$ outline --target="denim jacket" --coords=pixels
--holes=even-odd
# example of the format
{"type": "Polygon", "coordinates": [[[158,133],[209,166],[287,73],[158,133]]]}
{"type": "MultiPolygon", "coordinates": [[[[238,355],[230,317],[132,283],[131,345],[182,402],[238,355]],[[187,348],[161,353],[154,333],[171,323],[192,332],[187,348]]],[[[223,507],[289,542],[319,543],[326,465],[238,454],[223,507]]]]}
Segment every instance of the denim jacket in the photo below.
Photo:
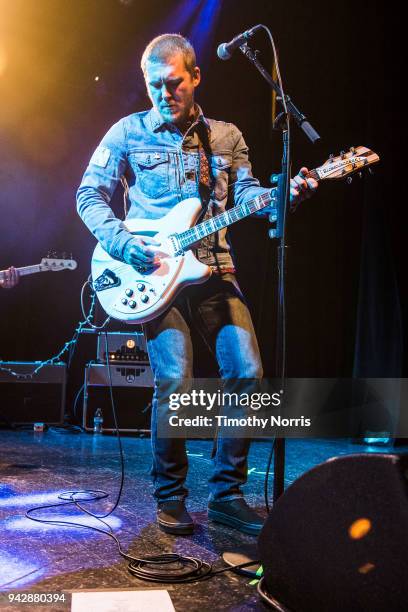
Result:
{"type": "MultiPolygon", "coordinates": [[[[122,221],[114,216],[109,203],[118,183],[126,179],[130,204],[127,218],[140,218],[157,219],[168,213],[180,200],[199,195],[200,161],[199,148],[203,138],[202,130],[206,130],[209,167],[213,179],[207,208],[202,215],[214,215],[224,212],[228,203],[240,204],[268,190],[259,187],[259,181],[252,176],[247,147],[240,131],[232,124],[205,118],[197,105],[197,118],[184,135],[174,125],[165,123],[155,109],[132,114],[118,121],[106,134],[92,156],[77,193],[77,208],[82,219],[104,248],[113,258],[122,259],[124,247],[133,236],[125,229],[122,221]]],[[[225,270],[234,268],[225,228],[204,240],[195,252],[199,259],[214,269],[225,270]]]]}

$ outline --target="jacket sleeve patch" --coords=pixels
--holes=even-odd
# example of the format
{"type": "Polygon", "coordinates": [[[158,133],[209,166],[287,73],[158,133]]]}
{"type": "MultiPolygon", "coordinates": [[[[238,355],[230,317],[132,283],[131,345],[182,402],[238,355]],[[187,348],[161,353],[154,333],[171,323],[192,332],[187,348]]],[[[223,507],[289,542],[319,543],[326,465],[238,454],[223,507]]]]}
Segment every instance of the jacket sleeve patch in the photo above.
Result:
{"type": "Polygon", "coordinates": [[[111,152],[109,148],[101,146],[99,146],[93,154],[91,158],[90,163],[100,167],[105,168],[111,156],[111,152]]]}

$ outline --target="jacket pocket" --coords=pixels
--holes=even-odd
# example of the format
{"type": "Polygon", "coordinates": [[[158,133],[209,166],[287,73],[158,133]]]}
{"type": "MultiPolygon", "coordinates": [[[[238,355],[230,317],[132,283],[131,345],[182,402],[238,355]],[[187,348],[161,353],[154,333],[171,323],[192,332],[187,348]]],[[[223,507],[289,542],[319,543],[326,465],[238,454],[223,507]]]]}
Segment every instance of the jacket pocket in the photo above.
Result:
{"type": "Polygon", "coordinates": [[[170,170],[169,161],[169,154],[162,152],[138,152],[129,154],[130,163],[136,175],[139,188],[147,197],[154,198],[158,198],[169,191],[169,174],[170,170]]]}

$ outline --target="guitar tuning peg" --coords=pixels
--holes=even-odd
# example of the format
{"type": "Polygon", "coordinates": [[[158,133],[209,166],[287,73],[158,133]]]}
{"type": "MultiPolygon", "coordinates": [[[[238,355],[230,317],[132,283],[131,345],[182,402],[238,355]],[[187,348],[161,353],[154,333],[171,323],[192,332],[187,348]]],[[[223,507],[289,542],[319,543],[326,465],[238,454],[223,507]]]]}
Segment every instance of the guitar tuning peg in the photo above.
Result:
{"type": "Polygon", "coordinates": [[[341,160],[342,159],[346,158],[345,157],[345,151],[344,150],[340,151],[341,160]]]}
{"type": "Polygon", "coordinates": [[[354,153],[355,155],[356,151],[355,147],[350,147],[350,151],[353,155],[354,153]]]}
{"type": "Polygon", "coordinates": [[[361,180],[363,176],[363,175],[361,171],[357,173],[359,174],[358,175],[361,180]]]}
{"type": "Polygon", "coordinates": [[[334,154],[332,153],[330,153],[329,158],[329,159],[332,163],[334,159],[334,154]]]}
{"type": "Polygon", "coordinates": [[[346,180],[349,185],[352,183],[353,179],[350,175],[346,180]]]}
{"type": "Polygon", "coordinates": [[[368,169],[368,170],[370,174],[370,175],[374,175],[374,171],[371,167],[369,168],[368,169]]]}

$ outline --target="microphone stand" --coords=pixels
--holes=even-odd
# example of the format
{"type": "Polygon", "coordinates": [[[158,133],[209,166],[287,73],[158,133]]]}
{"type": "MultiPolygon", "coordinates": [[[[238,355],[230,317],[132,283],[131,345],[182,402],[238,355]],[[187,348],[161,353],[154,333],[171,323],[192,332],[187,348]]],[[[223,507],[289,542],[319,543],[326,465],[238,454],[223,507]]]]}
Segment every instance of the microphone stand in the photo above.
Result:
{"type": "MultiPolygon", "coordinates": [[[[320,140],[320,136],[313,127],[307,120],[306,116],[296,107],[289,96],[287,95],[284,97],[289,115],[294,118],[297,123],[312,143],[313,144],[319,140],[320,140]]],[[[245,43],[239,47],[241,51],[247,58],[258,70],[271,87],[277,94],[281,102],[283,100],[282,92],[278,84],[273,80],[271,76],[257,59],[257,51],[252,50],[247,43],[245,43]]]]}
{"type": "MultiPolygon", "coordinates": [[[[285,391],[286,342],[285,323],[285,291],[286,249],[285,236],[286,214],[289,208],[290,194],[290,163],[289,122],[292,117],[313,144],[319,140],[320,136],[308,121],[306,117],[294,104],[289,96],[283,93],[280,87],[257,59],[257,51],[255,51],[246,43],[239,47],[241,51],[250,62],[255,66],[277,95],[282,105],[285,100],[287,112],[279,114],[273,128],[282,130],[283,150],[281,168],[281,172],[278,176],[278,196],[276,229],[269,231],[269,237],[279,239],[278,254],[279,279],[278,286],[277,342],[276,370],[281,384],[281,389],[285,391]]],[[[273,502],[275,503],[284,491],[285,459],[285,438],[276,438],[274,448],[274,469],[273,502]]]]}
{"type": "MultiPolygon", "coordinates": [[[[278,255],[279,278],[278,289],[279,300],[278,304],[277,327],[277,349],[276,368],[281,385],[281,389],[285,390],[286,341],[285,326],[285,274],[286,258],[285,229],[286,213],[289,207],[290,191],[290,159],[289,122],[292,116],[313,144],[321,138],[302,113],[297,109],[289,96],[285,95],[287,113],[282,113],[276,118],[274,129],[282,129],[283,148],[281,173],[277,176],[278,188],[277,221],[275,229],[269,231],[269,238],[279,238],[278,255]]],[[[254,561],[257,557],[252,550],[245,550],[224,552],[222,556],[224,562],[231,566],[243,563],[248,563],[247,568],[234,570],[256,579],[260,573],[259,561],[254,561]],[[253,565],[248,564],[252,559],[253,565]]],[[[284,491],[285,459],[285,438],[276,438],[274,448],[274,469],[273,502],[275,503],[284,491]]],[[[258,70],[283,102],[282,90],[256,58],[257,53],[245,43],[239,47],[241,51],[258,70]]]]}

